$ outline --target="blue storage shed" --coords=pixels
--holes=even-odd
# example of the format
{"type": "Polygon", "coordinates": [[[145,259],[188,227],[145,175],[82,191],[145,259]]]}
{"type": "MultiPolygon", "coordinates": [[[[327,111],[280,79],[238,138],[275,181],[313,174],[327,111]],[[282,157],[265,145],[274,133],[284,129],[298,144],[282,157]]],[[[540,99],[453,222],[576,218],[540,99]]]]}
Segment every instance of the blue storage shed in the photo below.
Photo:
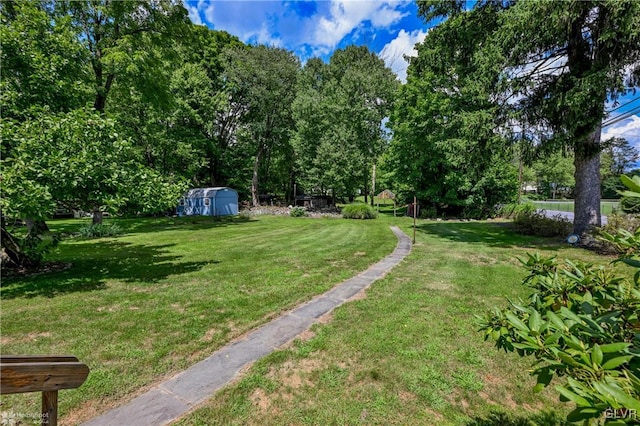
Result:
{"type": "Polygon", "coordinates": [[[209,188],[197,188],[189,190],[180,200],[177,209],[177,216],[203,215],[208,216],[219,216],[234,215],[238,214],[238,195],[236,191],[227,187],[213,187],[209,188]]]}

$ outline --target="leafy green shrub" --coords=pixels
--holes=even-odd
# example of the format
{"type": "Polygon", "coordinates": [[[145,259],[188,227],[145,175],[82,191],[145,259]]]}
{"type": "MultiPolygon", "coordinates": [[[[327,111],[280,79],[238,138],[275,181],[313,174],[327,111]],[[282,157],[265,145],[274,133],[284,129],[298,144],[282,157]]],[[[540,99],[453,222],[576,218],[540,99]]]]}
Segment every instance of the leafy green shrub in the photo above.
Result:
{"type": "Polygon", "coordinates": [[[542,258],[536,255],[529,255],[528,262],[523,262],[529,273],[523,282],[534,291],[526,303],[512,303],[508,309],[496,310],[480,322],[485,339],[494,339],[497,348],[510,352],[515,351],[521,356],[534,356],[536,367],[532,373],[538,379],[533,391],[539,391],[550,384],[554,376],[567,376],[567,386],[555,386],[563,401],[573,401],[578,407],[569,414],[568,420],[577,421],[599,417],[611,410],[640,410],[640,288],[637,281],[633,283],[614,273],[611,267],[596,267],[592,265],[567,261],[560,263],[554,258],[542,258]]]}
{"type": "Polygon", "coordinates": [[[572,222],[565,218],[558,215],[551,218],[547,217],[542,213],[534,210],[530,211],[528,207],[516,213],[513,222],[516,231],[522,234],[529,235],[533,235],[547,237],[565,237],[571,233],[573,228],[572,222]]]}
{"type": "Polygon", "coordinates": [[[377,213],[373,208],[366,204],[350,204],[343,207],[342,212],[343,218],[352,219],[373,219],[377,217],[377,213]]]}
{"type": "Polygon", "coordinates": [[[628,197],[622,197],[620,201],[620,207],[623,212],[630,214],[640,215],[640,198],[628,197]]]}
{"type": "Polygon", "coordinates": [[[419,210],[419,218],[422,219],[433,219],[437,217],[437,209],[434,207],[426,207],[419,210]]]}
{"type": "MultiPolygon", "coordinates": [[[[597,267],[586,263],[558,262],[555,257],[547,258],[531,255],[523,264],[529,272],[523,283],[534,291],[525,303],[512,303],[509,308],[496,310],[480,320],[484,338],[495,340],[497,348],[536,358],[536,367],[532,372],[538,379],[533,391],[539,391],[550,384],[554,376],[566,376],[566,385],[555,387],[562,401],[574,402],[577,406],[568,416],[568,421],[584,421],[586,425],[593,420],[604,418],[606,424],[636,424],[640,410],[640,231],[620,230],[611,234],[604,232],[603,237],[616,246],[622,254],[617,260],[637,269],[632,280],[617,274],[610,265],[597,267]]],[[[640,198],[640,177],[636,186],[623,182],[632,191],[626,191],[625,195],[640,198]]]]}
{"type": "Polygon", "coordinates": [[[86,224],[81,227],[78,232],[83,237],[107,237],[114,236],[118,235],[122,233],[122,229],[118,225],[114,223],[108,224],[86,224]]]}
{"type": "Polygon", "coordinates": [[[608,216],[608,223],[597,230],[595,234],[595,241],[598,245],[594,247],[598,252],[608,254],[623,254],[624,252],[619,245],[615,244],[610,237],[618,233],[627,231],[631,234],[637,233],[640,228],[640,216],[631,215],[619,213],[615,213],[608,216]]]}
{"type": "Polygon", "coordinates": [[[290,216],[293,217],[303,217],[308,216],[307,212],[304,207],[297,206],[290,209],[290,216]]]}

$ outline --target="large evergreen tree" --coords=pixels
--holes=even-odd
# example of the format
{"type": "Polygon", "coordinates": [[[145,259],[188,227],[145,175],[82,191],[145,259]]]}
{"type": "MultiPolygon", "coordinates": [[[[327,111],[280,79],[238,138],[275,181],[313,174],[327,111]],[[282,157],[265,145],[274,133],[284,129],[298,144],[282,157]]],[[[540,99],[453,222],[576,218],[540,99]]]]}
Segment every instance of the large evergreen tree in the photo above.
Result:
{"type": "Polygon", "coordinates": [[[517,191],[515,169],[511,162],[511,150],[506,147],[510,141],[499,132],[500,104],[492,93],[499,81],[500,55],[498,51],[483,51],[483,47],[488,41],[492,31],[499,26],[497,11],[500,6],[488,4],[471,11],[457,14],[429,32],[423,43],[417,45],[418,56],[410,61],[407,83],[403,88],[393,112],[390,123],[394,133],[390,157],[396,179],[404,189],[416,194],[422,203],[447,213],[472,217],[485,217],[492,214],[496,204],[512,201],[517,191]]]}

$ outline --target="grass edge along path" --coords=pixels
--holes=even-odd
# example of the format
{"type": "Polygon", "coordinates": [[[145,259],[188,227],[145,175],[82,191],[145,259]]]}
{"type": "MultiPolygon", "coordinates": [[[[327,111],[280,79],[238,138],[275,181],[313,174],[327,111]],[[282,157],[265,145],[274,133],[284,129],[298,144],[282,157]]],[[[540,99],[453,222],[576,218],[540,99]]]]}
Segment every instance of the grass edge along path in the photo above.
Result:
{"type": "Polygon", "coordinates": [[[218,390],[234,379],[242,370],[287,343],[312,326],[317,319],[341,305],[382,277],[410,253],[411,244],[408,236],[397,227],[390,227],[398,239],[398,244],[392,253],[356,276],[343,282],[321,295],[249,333],[242,338],[232,342],[202,361],[157,386],[123,406],[112,410],[87,422],[84,426],[99,426],[119,424],[134,424],[138,426],[167,424],[194,409],[218,390]]]}

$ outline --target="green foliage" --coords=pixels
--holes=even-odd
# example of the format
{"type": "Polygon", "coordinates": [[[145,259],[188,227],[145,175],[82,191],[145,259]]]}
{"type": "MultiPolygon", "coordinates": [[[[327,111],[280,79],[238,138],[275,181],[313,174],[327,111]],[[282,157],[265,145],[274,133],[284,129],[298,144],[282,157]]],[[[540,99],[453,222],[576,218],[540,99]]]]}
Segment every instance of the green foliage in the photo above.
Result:
{"type": "Polygon", "coordinates": [[[640,199],[633,197],[622,197],[620,201],[620,206],[623,212],[630,214],[640,215],[640,199]]]}
{"type": "Polygon", "coordinates": [[[241,154],[243,178],[245,182],[250,183],[251,190],[252,206],[259,206],[259,194],[263,184],[269,180],[269,175],[276,172],[277,166],[285,168],[279,172],[287,176],[286,182],[290,181],[287,167],[292,163],[292,150],[289,142],[290,132],[293,127],[293,119],[291,105],[294,101],[296,83],[300,66],[299,60],[291,51],[262,45],[245,48],[237,47],[226,50],[223,56],[225,63],[223,76],[229,86],[232,98],[231,102],[237,105],[236,114],[240,114],[236,148],[241,154]],[[269,160],[276,157],[284,160],[276,163],[269,160]]]}
{"type": "Polygon", "coordinates": [[[406,187],[422,201],[436,206],[440,211],[472,218],[486,218],[494,215],[496,205],[512,202],[516,197],[518,183],[511,150],[506,148],[509,140],[494,130],[499,127],[500,105],[491,93],[498,81],[498,64],[505,62],[497,51],[482,51],[498,21],[492,5],[454,16],[429,31],[423,43],[417,45],[418,56],[412,59],[409,66],[407,84],[403,86],[395,104],[389,122],[393,132],[388,165],[393,170],[398,188],[406,187]]]}
{"type": "Polygon", "coordinates": [[[165,57],[172,55],[170,48],[176,44],[174,40],[186,35],[189,24],[188,13],[181,3],[165,0],[154,2],[135,0],[123,2],[114,2],[99,0],[93,2],[57,1],[53,7],[55,20],[70,19],[76,31],[76,37],[83,42],[91,64],[93,94],[93,108],[99,112],[107,112],[107,101],[110,97],[110,92],[121,80],[146,102],[154,104],[169,102],[168,78],[164,68],[165,57]]]}
{"type": "Polygon", "coordinates": [[[342,214],[343,218],[352,219],[374,219],[378,216],[375,210],[367,204],[357,203],[352,204],[348,204],[342,208],[342,214]]]}
{"type": "Polygon", "coordinates": [[[636,215],[631,215],[617,212],[608,216],[608,220],[606,224],[599,228],[596,234],[597,242],[603,246],[595,248],[605,253],[620,254],[628,253],[629,249],[627,246],[617,244],[615,235],[616,236],[620,237],[621,233],[635,234],[640,228],[640,216],[636,215]]]}
{"type": "Polygon", "coordinates": [[[18,1],[4,2],[0,8],[0,39],[2,43],[0,58],[2,65],[0,72],[0,99],[3,107],[2,118],[23,119],[28,116],[36,115],[38,111],[45,107],[57,112],[81,107],[90,97],[88,56],[81,41],[77,38],[70,17],[56,19],[52,2],[44,1],[18,1]]]}
{"type": "Polygon", "coordinates": [[[46,218],[51,216],[54,200],[68,208],[87,211],[104,211],[115,213],[127,208],[143,213],[159,212],[174,205],[184,188],[184,184],[169,177],[163,177],[153,170],[142,165],[130,140],[123,138],[117,125],[113,120],[92,112],[77,110],[67,114],[53,115],[42,115],[36,119],[28,120],[20,124],[6,122],[6,127],[11,130],[5,133],[15,147],[12,157],[2,160],[7,179],[0,182],[4,194],[2,207],[6,214],[18,217],[46,218]],[[21,193],[20,189],[38,189],[35,193],[21,193]],[[42,195],[42,199],[30,199],[35,195],[42,195]]]}
{"type": "Polygon", "coordinates": [[[420,210],[419,217],[422,219],[432,219],[437,217],[437,210],[435,207],[429,206],[431,207],[425,207],[421,209],[420,210]]]}
{"type": "Polygon", "coordinates": [[[298,92],[292,108],[297,128],[292,142],[295,150],[298,181],[307,192],[324,193],[332,192],[338,198],[352,198],[357,190],[370,182],[371,170],[384,150],[385,133],[381,126],[382,120],[387,117],[398,86],[395,76],[385,65],[383,61],[366,47],[349,46],[335,51],[327,65],[318,58],[310,59],[301,70],[297,88],[298,92]]]}
{"type": "MultiPolygon", "coordinates": [[[[603,233],[605,238],[623,253],[617,260],[638,269],[632,282],[626,276],[617,274],[612,267],[598,267],[585,263],[566,261],[560,264],[555,257],[547,258],[531,254],[523,264],[529,273],[522,283],[533,291],[527,302],[512,303],[509,308],[495,311],[480,321],[485,340],[494,339],[497,348],[510,352],[515,351],[521,356],[532,356],[537,360],[532,374],[538,378],[534,391],[539,391],[550,384],[554,376],[567,376],[567,385],[555,387],[563,400],[575,403],[576,407],[568,416],[568,421],[586,421],[615,413],[637,413],[640,409],[640,230],[633,233],[623,229],[613,234],[603,233]]],[[[640,197],[640,182],[627,178],[622,181],[629,189],[627,196],[640,197]]],[[[633,424],[638,420],[631,416],[618,416],[617,424],[633,424]]]]}
{"type": "Polygon", "coordinates": [[[118,235],[122,234],[123,230],[116,223],[112,223],[106,224],[102,223],[100,224],[85,224],[81,226],[78,230],[79,235],[83,237],[109,237],[118,235]]]}
{"type": "Polygon", "coordinates": [[[575,169],[571,158],[565,156],[560,153],[554,153],[541,160],[534,162],[532,167],[536,175],[537,180],[538,192],[542,192],[546,198],[550,198],[554,199],[561,194],[566,196],[575,184],[574,175],[575,169]]]}
{"type": "Polygon", "coordinates": [[[527,205],[520,211],[515,213],[513,220],[514,227],[516,231],[525,235],[533,235],[547,237],[565,237],[571,233],[573,225],[569,220],[559,215],[552,218],[546,217],[543,213],[532,210],[527,205]]]}
{"type": "Polygon", "coordinates": [[[534,291],[525,304],[512,302],[509,308],[495,311],[480,322],[485,339],[494,339],[497,348],[524,356],[532,356],[537,360],[533,373],[537,378],[536,392],[548,386],[556,375],[568,377],[566,386],[556,386],[562,400],[575,402],[578,406],[568,417],[573,421],[598,417],[610,409],[638,409],[640,405],[640,337],[639,333],[640,291],[639,286],[614,273],[611,268],[567,261],[562,264],[554,258],[544,258],[537,255],[530,255],[523,263],[529,273],[523,283],[534,291]]]}
{"type": "Polygon", "coordinates": [[[309,215],[304,207],[296,206],[297,207],[293,207],[290,211],[290,216],[293,217],[305,217],[309,215]]]}
{"type": "MultiPolygon", "coordinates": [[[[428,20],[446,16],[437,27],[430,30],[417,57],[410,62],[408,87],[411,83],[412,69],[433,67],[443,63],[433,74],[415,73],[424,85],[424,98],[441,98],[438,106],[427,112],[431,107],[430,103],[416,103],[414,109],[428,117],[440,118],[443,125],[450,123],[455,114],[466,110],[478,97],[464,96],[466,103],[457,106],[449,97],[463,92],[469,75],[471,84],[484,85],[490,94],[486,98],[496,100],[500,107],[493,115],[500,123],[490,129],[503,129],[506,134],[515,126],[521,129],[519,139],[526,142],[530,151],[543,157],[562,148],[574,155],[576,170],[574,233],[581,234],[597,221],[592,212],[598,210],[600,182],[598,159],[602,146],[600,142],[601,124],[605,114],[605,101],[629,92],[637,79],[640,61],[640,35],[636,29],[640,26],[640,3],[632,0],[621,1],[581,2],[476,2],[470,11],[463,1],[440,2],[420,0],[418,13],[428,20]],[[456,83],[434,91],[429,87],[448,77],[456,83]],[[440,34],[445,42],[436,45],[431,42],[440,34]],[[458,60],[462,68],[452,67],[458,60]],[[430,53],[423,48],[433,46],[430,53]]],[[[429,119],[406,120],[410,132],[417,134],[422,132],[421,126],[429,119]]],[[[438,128],[434,126],[415,139],[428,141],[438,128]]],[[[444,175],[437,171],[424,168],[423,174],[444,175]]],[[[413,183],[420,183],[418,170],[414,175],[413,183]]],[[[486,105],[482,110],[491,111],[486,105]]]]}

